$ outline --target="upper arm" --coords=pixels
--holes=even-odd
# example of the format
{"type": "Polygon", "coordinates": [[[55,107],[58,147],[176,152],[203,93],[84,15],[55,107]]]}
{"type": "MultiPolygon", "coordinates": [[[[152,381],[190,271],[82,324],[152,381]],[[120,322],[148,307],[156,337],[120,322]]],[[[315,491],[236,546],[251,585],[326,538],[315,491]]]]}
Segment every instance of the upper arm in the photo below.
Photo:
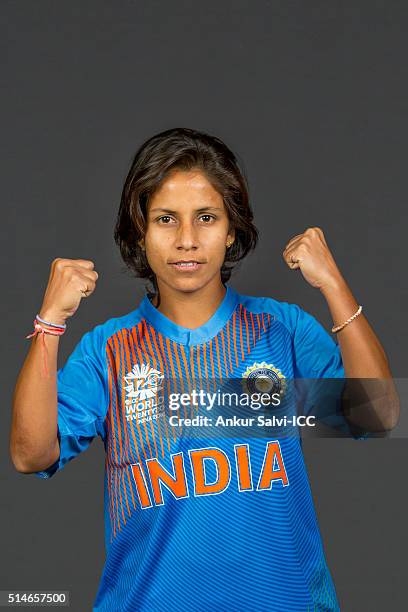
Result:
{"type": "Polygon", "coordinates": [[[57,435],[60,452],[57,460],[46,469],[33,472],[41,478],[49,478],[58,470],[77,455],[86,449],[97,435],[104,436],[103,426],[108,404],[107,369],[105,354],[105,343],[100,325],[84,335],[71,354],[63,367],[57,371],[57,392],[58,408],[57,435]]]}
{"type": "Polygon", "coordinates": [[[304,391],[304,414],[312,415],[331,427],[355,438],[364,438],[360,429],[348,422],[344,414],[343,394],[346,382],[345,374],[340,347],[314,316],[295,305],[291,305],[293,310],[292,314],[294,326],[293,331],[294,356],[295,364],[295,376],[301,378],[304,391]]]}

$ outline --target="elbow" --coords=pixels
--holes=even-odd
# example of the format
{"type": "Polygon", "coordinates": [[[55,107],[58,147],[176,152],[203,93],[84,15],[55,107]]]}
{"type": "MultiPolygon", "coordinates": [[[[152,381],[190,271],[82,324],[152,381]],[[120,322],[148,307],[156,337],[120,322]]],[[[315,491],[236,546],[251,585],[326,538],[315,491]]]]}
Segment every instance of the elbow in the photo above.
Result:
{"type": "Polygon", "coordinates": [[[352,393],[346,398],[345,409],[345,414],[349,413],[351,417],[352,422],[366,431],[382,433],[388,432],[396,428],[399,422],[400,416],[400,400],[396,387],[392,378],[382,379],[351,379],[351,383],[352,393]]]}
{"type": "Polygon", "coordinates": [[[400,416],[400,403],[398,395],[396,391],[390,395],[387,404],[387,409],[385,414],[382,419],[383,427],[384,431],[391,431],[396,428],[399,422],[400,416]]]}
{"type": "Polygon", "coordinates": [[[386,431],[390,431],[394,429],[395,429],[399,422],[400,412],[399,403],[397,407],[393,405],[391,410],[390,411],[390,416],[386,419],[385,426],[386,431]]]}
{"type": "Polygon", "coordinates": [[[36,470],[30,467],[26,464],[18,461],[13,460],[13,464],[15,469],[18,473],[27,474],[35,472],[36,470]]]}
{"type": "Polygon", "coordinates": [[[36,457],[31,453],[24,452],[18,449],[10,443],[9,455],[10,454],[11,461],[16,471],[23,474],[28,474],[44,470],[57,461],[60,454],[59,444],[54,448],[52,453],[48,453],[46,456],[36,457]]]}
{"type": "Polygon", "coordinates": [[[17,472],[22,473],[29,473],[30,469],[29,460],[31,454],[28,448],[25,440],[21,439],[12,428],[9,440],[9,455],[12,464],[17,472]]]}
{"type": "Polygon", "coordinates": [[[21,472],[22,473],[26,471],[27,467],[23,458],[17,446],[12,437],[11,436],[9,447],[9,454],[12,464],[17,472],[21,472]]]}
{"type": "Polygon", "coordinates": [[[13,452],[10,452],[10,455],[11,461],[16,471],[20,473],[30,473],[34,471],[35,471],[29,463],[19,455],[13,452]]]}

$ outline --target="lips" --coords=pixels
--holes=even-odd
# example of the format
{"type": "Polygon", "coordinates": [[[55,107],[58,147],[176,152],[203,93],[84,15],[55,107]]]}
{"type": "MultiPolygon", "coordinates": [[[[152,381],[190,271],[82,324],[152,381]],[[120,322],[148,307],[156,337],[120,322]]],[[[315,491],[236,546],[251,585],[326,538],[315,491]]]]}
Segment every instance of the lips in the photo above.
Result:
{"type": "Polygon", "coordinates": [[[187,272],[190,271],[195,271],[199,268],[202,263],[195,260],[179,260],[181,261],[173,262],[170,264],[171,266],[179,271],[187,272]]]}

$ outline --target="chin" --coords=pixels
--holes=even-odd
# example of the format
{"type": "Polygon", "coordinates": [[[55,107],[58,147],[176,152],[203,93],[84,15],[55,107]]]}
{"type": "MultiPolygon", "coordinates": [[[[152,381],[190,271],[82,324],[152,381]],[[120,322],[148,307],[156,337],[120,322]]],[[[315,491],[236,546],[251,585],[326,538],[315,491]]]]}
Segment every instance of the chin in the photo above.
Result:
{"type": "Polygon", "coordinates": [[[200,282],[194,281],[196,282],[184,282],[178,283],[174,285],[174,288],[180,291],[188,293],[189,292],[193,292],[200,289],[204,286],[206,285],[206,283],[200,282]]]}
{"type": "Polygon", "coordinates": [[[191,293],[201,289],[209,283],[211,279],[207,279],[189,278],[179,279],[174,282],[169,282],[168,278],[164,281],[164,283],[173,290],[185,293],[191,293]]]}

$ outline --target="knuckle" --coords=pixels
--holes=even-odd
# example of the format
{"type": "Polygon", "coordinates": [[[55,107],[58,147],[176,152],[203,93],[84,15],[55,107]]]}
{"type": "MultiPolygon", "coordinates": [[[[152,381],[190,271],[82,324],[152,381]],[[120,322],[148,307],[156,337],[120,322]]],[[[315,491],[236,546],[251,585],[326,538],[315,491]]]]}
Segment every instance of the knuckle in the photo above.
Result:
{"type": "Polygon", "coordinates": [[[66,275],[69,282],[76,282],[78,279],[79,281],[80,276],[75,269],[72,269],[67,271],[66,275]]]}

